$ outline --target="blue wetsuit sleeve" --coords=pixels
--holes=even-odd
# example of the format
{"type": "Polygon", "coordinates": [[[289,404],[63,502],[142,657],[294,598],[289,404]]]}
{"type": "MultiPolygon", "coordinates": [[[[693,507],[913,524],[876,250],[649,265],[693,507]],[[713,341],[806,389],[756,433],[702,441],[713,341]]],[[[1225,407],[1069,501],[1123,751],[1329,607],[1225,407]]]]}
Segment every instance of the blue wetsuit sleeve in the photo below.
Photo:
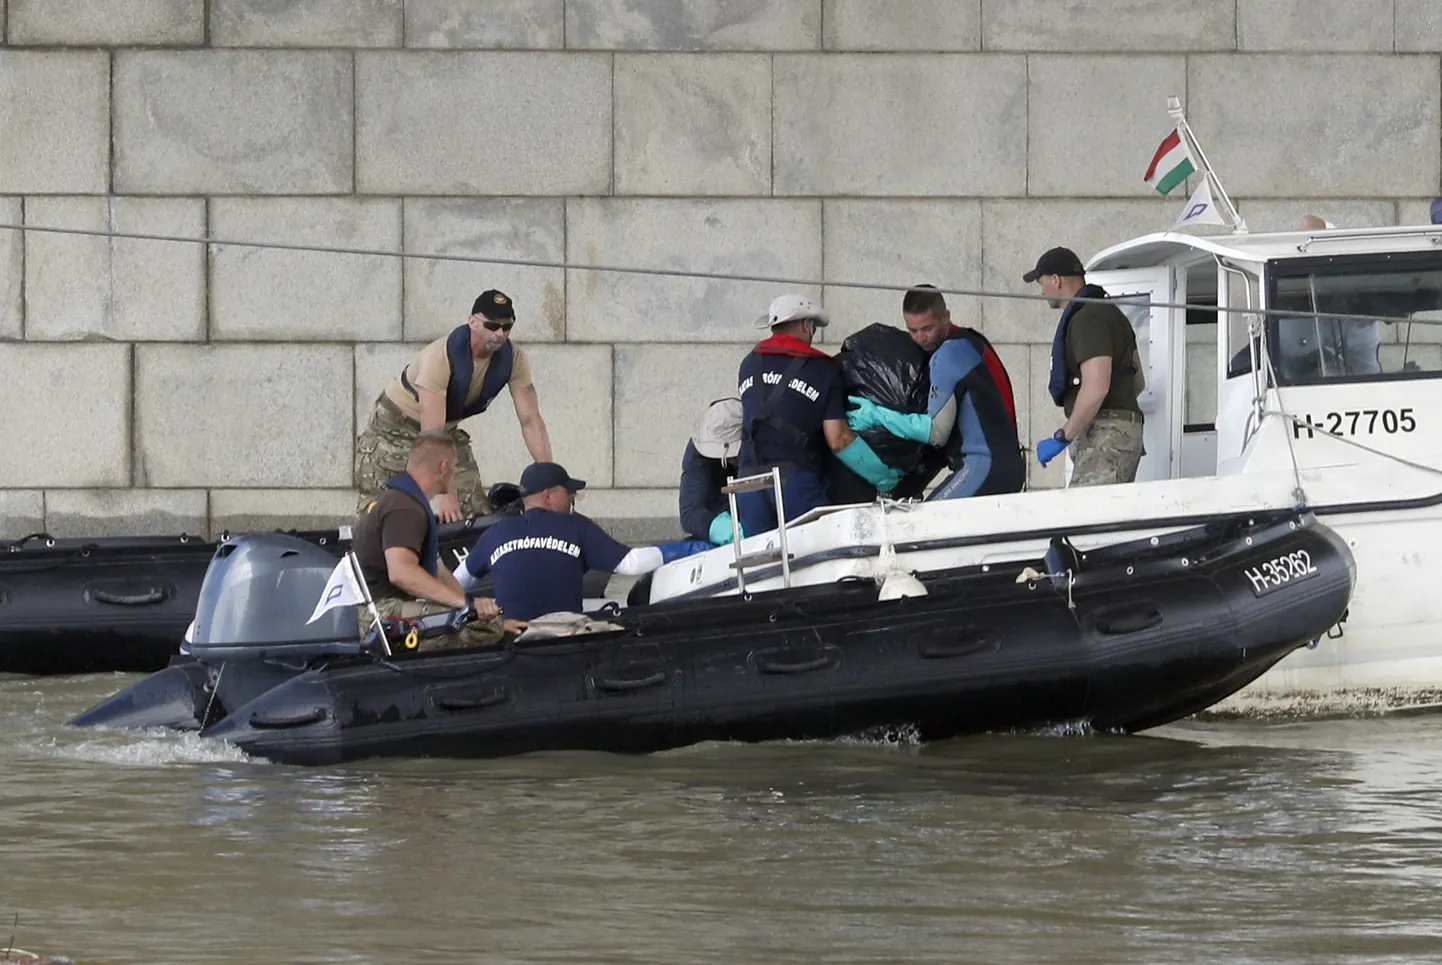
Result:
{"type": "Polygon", "coordinates": [[[944,446],[956,426],[959,416],[956,405],[958,387],[983,361],[980,355],[967,341],[954,340],[945,343],[932,355],[930,366],[931,385],[928,403],[928,412],[933,421],[929,441],[932,445],[944,446]]]}
{"type": "Polygon", "coordinates": [[[595,523],[585,516],[579,516],[581,556],[585,569],[606,572],[613,572],[631,551],[629,547],[615,540],[595,523]]]}
{"type": "Polygon", "coordinates": [[[954,395],[957,385],[983,360],[969,343],[957,339],[944,343],[932,356],[929,369],[931,384],[929,399],[928,413],[934,418],[954,395]]]}

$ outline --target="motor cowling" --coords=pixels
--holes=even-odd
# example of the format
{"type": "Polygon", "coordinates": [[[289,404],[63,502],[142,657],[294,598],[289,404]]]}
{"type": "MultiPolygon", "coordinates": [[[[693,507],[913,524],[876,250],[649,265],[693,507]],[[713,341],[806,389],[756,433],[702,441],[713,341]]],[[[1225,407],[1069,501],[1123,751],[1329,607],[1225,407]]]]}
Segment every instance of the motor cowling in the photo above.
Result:
{"type": "Polygon", "coordinates": [[[258,646],[358,639],[358,623],[353,606],[337,606],[307,624],[340,557],[323,547],[302,539],[276,533],[237,535],[218,546],[201,585],[191,639],[193,650],[211,646],[258,646]]]}

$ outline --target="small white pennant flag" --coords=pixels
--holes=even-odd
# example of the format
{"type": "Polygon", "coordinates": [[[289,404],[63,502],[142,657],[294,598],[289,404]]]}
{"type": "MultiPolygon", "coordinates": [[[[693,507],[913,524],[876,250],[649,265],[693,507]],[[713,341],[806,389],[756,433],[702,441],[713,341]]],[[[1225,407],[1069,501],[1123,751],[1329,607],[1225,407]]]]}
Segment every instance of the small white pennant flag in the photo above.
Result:
{"type": "Polygon", "coordinates": [[[347,553],[336,566],[329,578],[313,613],[306,623],[312,623],[329,610],[338,606],[363,604],[368,601],[363,588],[358,583],[349,553],[347,553]]]}
{"type": "Polygon", "coordinates": [[[1174,228],[1197,224],[1229,225],[1229,223],[1218,211],[1212,199],[1209,187],[1209,179],[1204,178],[1191,197],[1182,214],[1174,224],[1174,228]]]}

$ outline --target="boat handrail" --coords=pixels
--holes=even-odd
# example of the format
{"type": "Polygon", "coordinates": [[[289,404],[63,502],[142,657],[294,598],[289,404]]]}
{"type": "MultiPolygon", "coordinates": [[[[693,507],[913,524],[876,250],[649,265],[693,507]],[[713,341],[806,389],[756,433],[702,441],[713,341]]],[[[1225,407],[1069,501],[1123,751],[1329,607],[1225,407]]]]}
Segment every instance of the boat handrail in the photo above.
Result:
{"type": "Polygon", "coordinates": [[[1331,229],[1317,233],[1308,233],[1306,239],[1296,246],[1298,252],[1306,253],[1312,244],[1317,242],[1352,241],[1383,237],[1397,238],[1416,237],[1428,238],[1433,246],[1442,246],[1442,236],[1436,224],[1426,226],[1384,226],[1395,229],[1382,235],[1376,228],[1344,230],[1331,229]]]}
{"type": "Polygon", "coordinates": [[[736,580],[741,592],[745,593],[745,570],[749,567],[757,567],[779,562],[785,587],[791,587],[790,557],[787,542],[787,523],[780,469],[774,466],[769,471],[744,477],[728,477],[726,485],[721,490],[727,497],[732,522],[733,534],[732,544],[734,557],[731,567],[736,573],[736,580]],[[776,519],[779,548],[743,553],[737,495],[748,492],[758,492],[768,488],[772,489],[776,519]]]}
{"type": "MultiPolygon", "coordinates": [[[[1057,537],[1068,538],[1138,530],[1176,530],[1228,521],[1246,520],[1248,525],[1264,526],[1293,517],[1305,525],[1316,517],[1310,508],[1290,507],[1286,508],[1262,508],[1255,511],[1206,514],[1117,521],[1042,529],[931,538],[891,544],[898,555],[966,548],[985,544],[1045,542],[1057,537]]],[[[818,565],[843,560],[867,559],[881,555],[883,543],[831,547],[791,559],[790,564],[792,574],[818,565]]],[[[660,603],[698,599],[735,589],[744,594],[745,590],[735,577],[727,577],[713,583],[697,586],[655,602],[660,603]]],[[[751,579],[756,582],[780,576],[780,566],[773,566],[751,575],[751,579]]],[[[1436,497],[1442,502],[1442,492],[1436,497]]]]}

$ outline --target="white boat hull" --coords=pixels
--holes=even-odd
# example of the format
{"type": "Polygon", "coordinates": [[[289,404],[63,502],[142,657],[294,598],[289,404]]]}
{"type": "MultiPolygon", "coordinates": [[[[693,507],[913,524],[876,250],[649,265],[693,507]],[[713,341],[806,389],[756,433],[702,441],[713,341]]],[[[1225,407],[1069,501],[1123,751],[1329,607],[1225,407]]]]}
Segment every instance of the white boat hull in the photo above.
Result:
{"type": "MultiPolygon", "coordinates": [[[[1021,569],[1044,556],[1052,536],[1066,535],[1078,549],[1173,532],[1206,518],[1292,509],[1296,482],[1292,473],[1279,471],[1024,493],[946,502],[835,507],[817,511],[786,528],[795,586],[858,578],[885,580],[889,565],[897,572],[927,571],[966,565],[1021,569]],[[883,563],[882,546],[894,547],[894,564],[883,563]]],[[[1442,696],[1442,589],[1432,575],[1442,571],[1442,506],[1393,511],[1320,515],[1321,520],[1345,538],[1357,562],[1357,584],[1347,618],[1309,648],[1297,651],[1241,692],[1216,707],[1214,712],[1232,714],[1350,713],[1435,704],[1442,696]]],[[[736,593],[731,546],[664,566],[655,576],[651,600],[736,593]]],[[[1414,480],[1395,473],[1385,480],[1368,478],[1355,466],[1303,472],[1309,493],[1327,494],[1340,486],[1363,486],[1365,492],[1403,496],[1414,480]]],[[[781,588],[784,578],[773,565],[746,579],[747,592],[781,588]]],[[[742,552],[753,553],[776,546],[776,532],[744,540],[742,552]]]]}
{"type": "MultiPolygon", "coordinates": [[[[1041,559],[1053,537],[1065,537],[1078,549],[1173,531],[1210,519],[1306,507],[1347,542],[1355,562],[1355,588],[1345,620],[1214,709],[1218,713],[1347,713],[1442,704],[1442,478],[1442,240],[1442,225],[1201,238],[1177,231],[1138,238],[1098,254],[1087,264],[1088,281],[1102,285],[1134,325],[1147,388],[1138,401],[1145,414],[1144,455],[1133,483],[918,504],[827,508],[786,527],[795,584],[864,577],[884,582],[890,573],[976,566],[1022,568],[1041,559]],[[1373,366],[1346,348],[1333,344],[1350,330],[1373,343],[1373,366]],[[1290,320],[1287,340],[1264,324],[1264,312],[1290,320]],[[1367,327],[1352,329],[1339,316],[1359,311],[1369,318],[1367,327]],[[1315,313],[1299,309],[1303,291],[1315,313]]],[[[727,547],[662,568],[655,578],[652,600],[735,591],[735,549],[727,547]]],[[[777,566],[746,573],[746,589],[767,590],[784,584],[777,566]]],[[[777,532],[746,539],[739,551],[749,557],[779,543],[777,532]]]]}
{"type": "Polygon", "coordinates": [[[1243,691],[1217,707],[1220,712],[1271,714],[1361,712],[1433,705],[1442,701],[1442,589],[1435,576],[1442,568],[1442,507],[1362,515],[1325,515],[1322,520],[1346,540],[1356,559],[1358,578],[1347,618],[1312,648],[1297,651],[1243,691]]]}

